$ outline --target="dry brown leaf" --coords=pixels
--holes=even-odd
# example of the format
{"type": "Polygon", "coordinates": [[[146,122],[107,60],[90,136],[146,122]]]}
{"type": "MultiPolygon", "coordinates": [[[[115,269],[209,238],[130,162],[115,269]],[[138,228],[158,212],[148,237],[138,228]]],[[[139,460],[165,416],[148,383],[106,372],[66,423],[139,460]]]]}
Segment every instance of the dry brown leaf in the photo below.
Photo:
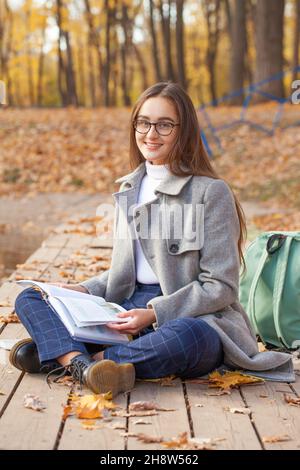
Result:
{"type": "Polygon", "coordinates": [[[0,301],[0,307],[12,307],[11,303],[7,300],[3,301],[0,301]]]}
{"type": "Polygon", "coordinates": [[[299,408],[300,404],[300,398],[296,397],[293,397],[284,393],[284,398],[286,402],[290,405],[294,406],[298,406],[299,408]]]}
{"type": "Polygon", "coordinates": [[[143,411],[139,411],[127,412],[124,410],[119,410],[121,411],[116,411],[112,412],[112,416],[123,417],[136,417],[153,416],[158,415],[158,412],[153,410],[143,411]]]}
{"type": "Polygon", "coordinates": [[[113,423],[112,423],[108,425],[110,428],[118,430],[125,430],[126,428],[126,427],[123,423],[117,422],[113,423]]]}
{"type": "Polygon", "coordinates": [[[153,422],[142,420],[144,419],[139,419],[132,422],[134,423],[132,424],[137,425],[151,425],[152,423],[153,422]]]}
{"type": "Polygon", "coordinates": [[[244,414],[249,415],[251,414],[251,410],[248,408],[242,407],[238,408],[230,407],[224,407],[224,410],[234,414],[244,414]]]}
{"type": "Polygon", "coordinates": [[[187,432],[185,432],[180,434],[177,438],[174,438],[170,441],[166,441],[162,442],[162,445],[170,449],[181,449],[202,450],[212,450],[216,444],[220,439],[215,439],[215,440],[208,438],[188,438],[187,432]]]}
{"type": "Polygon", "coordinates": [[[265,443],[273,443],[280,442],[289,441],[291,440],[290,436],[286,435],[275,435],[273,436],[266,436],[262,437],[262,441],[265,443]]]}
{"type": "Polygon", "coordinates": [[[35,411],[42,411],[47,408],[46,407],[46,406],[40,399],[37,395],[30,394],[26,394],[24,397],[23,401],[24,407],[29,408],[35,411]]]}
{"type": "Polygon", "coordinates": [[[129,411],[142,411],[147,410],[166,411],[175,411],[175,409],[167,408],[160,407],[159,405],[154,402],[144,401],[137,401],[139,402],[135,402],[129,405],[129,411]]]}
{"type": "Polygon", "coordinates": [[[93,394],[81,396],[76,395],[72,395],[71,399],[71,406],[76,415],[80,419],[94,419],[103,417],[103,412],[105,409],[109,410],[113,410],[117,407],[112,401],[112,395],[110,392],[105,394],[93,394]]]}
{"type": "Polygon", "coordinates": [[[138,439],[140,441],[144,443],[161,443],[163,442],[163,438],[162,437],[150,436],[143,433],[122,433],[121,436],[126,437],[134,437],[138,439]]]}
{"type": "Polygon", "coordinates": [[[0,315],[0,322],[7,323],[5,324],[16,323],[20,323],[20,321],[18,317],[15,313],[11,313],[11,314],[4,316],[5,315],[0,315]]]}
{"type": "Polygon", "coordinates": [[[62,377],[58,379],[55,383],[59,385],[61,385],[71,387],[73,386],[73,379],[69,376],[64,376],[66,377],[62,377]]]}
{"type": "Polygon", "coordinates": [[[227,371],[222,375],[217,371],[209,374],[209,383],[210,381],[209,387],[213,387],[220,388],[223,390],[227,390],[231,388],[240,387],[238,386],[258,383],[262,383],[265,381],[261,378],[240,373],[241,372],[235,371],[231,372],[227,371]]]}

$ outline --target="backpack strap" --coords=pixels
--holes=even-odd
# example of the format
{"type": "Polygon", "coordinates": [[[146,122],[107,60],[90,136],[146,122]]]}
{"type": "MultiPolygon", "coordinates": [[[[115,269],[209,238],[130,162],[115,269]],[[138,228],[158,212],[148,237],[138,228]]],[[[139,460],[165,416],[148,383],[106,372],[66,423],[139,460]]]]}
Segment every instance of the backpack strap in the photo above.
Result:
{"type": "Polygon", "coordinates": [[[290,346],[286,340],[283,332],[280,325],[280,309],[285,281],[289,255],[290,250],[293,237],[287,237],[284,244],[283,248],[280,250],[278,258],[274,282],[273,301],[273,315],[274,323],[277,335],[279,340],[285,347],[289,348],[290,346]]]}
{"type": "Polygon", "coordinates": [[[265,266],[266,262],[269,257],[269,254],[266,248],[263,251],[260,259],[254,276],[251,285],[249,293],[247,308],[247,312],[251,321],[252,325],[254,326],[257,333],[261,336],[256,320],[255,313],[255,300],[254,302],[256,290],[262,273],[265,266]]]}

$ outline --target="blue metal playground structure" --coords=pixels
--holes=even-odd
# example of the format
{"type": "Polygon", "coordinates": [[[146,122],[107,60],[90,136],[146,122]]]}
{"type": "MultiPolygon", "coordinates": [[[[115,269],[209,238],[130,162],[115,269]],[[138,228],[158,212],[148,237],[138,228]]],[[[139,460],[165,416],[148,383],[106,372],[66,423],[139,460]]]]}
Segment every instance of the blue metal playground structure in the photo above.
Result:
{"type": "MultiPolygon", "coordinates": [[[[291,102],[291,97],[283,98],[279,98],[261,89],[262,87],[271,82],[284,78],[285,76],[294,72],[300,72],[300,65],[294,69],[279,73],[261,81],[236,91],[230,94],[225,95],[219,99],[203,105],[198,110],[203,117],[213,142],[221,152],[223,149],[219,136],[219,132],[242,124],[246,124],[253,128],[261,131],[270,136],[273,136],[275,131],[280,125],[284,110],[284,105],[291,102]],[[271,101],[275,101],[278,105],[272,122],[270,127],[265,126],[257,123],[248,118],[247,116],[250,104],[254,94],[258,94],[266,98],[271,101]],[[238,119],[234,119],[224,125],[216,127],[213,124],[209,114],[208,107],[227,103],[225,102],[237,96],[245,96],[238,119]]],[[[201,131],[201,136],[209,157],[213,157],[213,151],[211,147],[210,140],[203,128],[201,131]]],[[[300,119],[294,122],[294,123],[284,127],[285,128],[296,126],[300,126],[300,119]]]]}

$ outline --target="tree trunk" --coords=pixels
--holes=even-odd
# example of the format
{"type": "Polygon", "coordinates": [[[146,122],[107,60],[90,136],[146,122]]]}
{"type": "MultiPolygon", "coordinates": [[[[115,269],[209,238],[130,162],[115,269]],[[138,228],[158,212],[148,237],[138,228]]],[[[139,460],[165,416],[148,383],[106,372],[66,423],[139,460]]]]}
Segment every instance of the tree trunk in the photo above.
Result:
{"type": "Polygon", "coordinates": [[[121,45],[121,50],[120,48],[121,56],[121,81],[123,97],[123,102],[124,106],[130,106],[131,102],[130,97],[128,92],[127,73],[127,58],[129,54],[129,39],[128,34],[130,29],[128,15],[128,7],[124,4],[122,4],[122,9],[121,24],[123,32],[124,37],[124,41],[121,45]]]}
{"type": "Polygon", "coordinates": [[[162,0],[159,0],[159,8],[161,19],[162,34],[163,38],[164,47],[164,51],[166,59],[166,79],[169,80],[176,81],[175,75],[172,62],[171,39],[170,15],[171,5],[171,0],[167,0],[169,1],[167,3],[162,0]],[[168,12],[166,15],[164,12],[164,5],[166,6],[168,3],[168,12]]]}
{"type": "Polygon", "coordinates": [[[31,46],[30,42],[31,38],[30,36],[31,32],[31,2],[30,2],[27,9],[26,10],[26,15],[25,17],[27,34],[26,41],[26,42],[27,76],[28,89],[29,103],[32,107],[35,103],[34,84],[33,80],[32,57],[31,46]]]}
{"type": "MultiPolygon", "coordinates": [[[[284,0],[257,0],[256,8],[255,21],[256,67],[255,69],[254,82],[260,82],[283,72],[283,28],[284,0]]],[[[279,98],[284,97],[284,92],[283,79],[280,78],[266,83],[259,87],[260,90],[279,98]]],[[[256,102],[266,101],[269,98],[259,95],[255,95],[254,98],[256,102]]]]}
{"type": "Polygon", "coordinates": [[[112,21],[112,10],[109,0],[105,0],[104,4],[105,4],[106,19],[105,30],[105,52],[106,50],[104,69],[104,103],[105,107],[109,107],[110,105],[109,85],[110,73],[110,54],[111,56],[110,47],[110,33],[112,21]]]}
{"type": "Polygon", "coordinates": [[[37,95],[37,104],[39,107],[42,106],[43,96],[43,84],[44,64],[44,50],[46,26],[46,21],[44,25],[43,24],[41,43],[39,56],[38,67],[38,74],[37,95]]]}
{"type": "Polygon", "coordinates": [[[149,18],[149,22],[150,32],[152,44],[152,55],[154,66],[155,71],[156,81],[160,82],[163,78],[162,75],[158,49],[156,32],[153,14],[154,13],[153,6],[153,0],[149,0],[149,11],[150,13],[149,18]]]}
{"type": "Polygon", "coordinates": [[[139,49],[137,45],[133,43],[133,47],[136,57],[137,61],[139,65],[142,79],[143,86],[143,90],[142,91],[146,90],[149,87],[147,75],[147,70],[146,65],[144,61],[143,56],[139,49]]]}
{"type": "Polygon", "coordinates": [[[183,12],[184,4],[184,0],[176,0],[176,10],[177,14],[176,21],[176,47],[177,45],[176,51],[177,57],[178,77],[178,81],[182,86],[185,90],[187,87],[185,65],[184,34],[183,12]]]}
{"type": "Polygon", "coordinates": [[[13,39],[13,14],[11,10],[7,0],[3,1],[5,2],[0,3],[0,73],[0,77],[5,81],[6,87],[6,99],[8,105],[13,105],[14,103],[12,92],[12,84],[9,71],[9,66],[8,66],[12,51],[13,39]]]}
{"type": "Polygon", "coordinates": [[[206,55],[206,63],[210,79],[209,85],[211,97],[214,105],[217,105],[216,77],[215,72],[215,64],[217,55],[219,39],[220,27],[220,12],[221,0],[203,0],[203,4],[204,14],[206,20],[208,36],[208,43],[206,55]],[[214,8],[211,8],[213,4],[214,8]]]}
{"type": "Polygon", "coordinates": [[[97,104],[96,99],[96,89],[95,85],[94,66],[93,53],[90,47],[90,42],[88,42],[87,49],[88,69],[88,75],[89,89],[91,106],[95,108],[97,104]]]}
{"type": "Polygon", "coordinates": [[[78,39],[77,42],[77,52],[78,74],[79,89],[78,96],[78,104],[81,106],[85,106],[86,102],[86,95],[85,91],[86,91],[85,69],[84,64],[85,60],[84,53],[84,49],[82,41],[78,39]]]}
{"type": "MultiPolygon", "coordinates": [[[[233,9],[231,13],[231,31],[230,29],[231,45],[230,70],[230,92],[233,93],[243,88],[244,87],[245,71],[245,61],[247,49],[246,17],[246,1],[234,0],[232,4],[233,9]]],[[[230,104],[235,105],[241,105],[244,99],[244,95],[243,93],[238,96],[232,97],[230,100],[230,104]]]]}
{"type": "Polygon", "coordinates": [[[111,76],[110,80],[111,84],[110,101],[110,105],[111,107],[115,107],[117,102],[117,86],[118,68],[117,64],[118,60],[119,47],[118,40],[117,31],[115,27],[112,31],[112,37],[111,41],[112,45],[112,50],[110,62],[111,62],[111,76]]]}
{"type": "MultiPolygon", "coordinates": [[[[97,32],[94,25],[94,17],[91,8],[89,0],[85,0],[85,14],[89,29],[89,45],[92,45],[95,49],[97,57],[98,64],[99,78],[99,84],[101,100],[103,105],[104,87],[104,69],[102,57],[101,52],[101,48],[100,33],[97,32]]],[[[88,51],[88,57],[90,73],[89,75],[90,77],[89,82],[91,87],[94,75],[94,74],[90,66],[93,62],[93,58],[90,51],[88,51]]],[[[96,106],[96,98],[95,89],[92,88],[90,91],[92,100],[92,106],[96,106]]]]}
{"type": "Polygon", "coordinates": [[[75,106],[78,106],[78,101],[76,87],[76,83],[74,67],[73,62],[73,56],[71,44],[70,39],[70,35],[68,31],[65,31],[64,36],[65,34],[65,39],[67,48],[66,53],[67,51],[67,59],[66,76],[67,88],[68,104],[75,106]]]}
{"type": "Polygon", "coordinates": [[[58,89],[60,94],[62,107],[67,105],[67,99],[65,79],[65,66],[62,52],[61,48],[61,44],[63,36],[62,25],[62,0],[57,0],[56,3],[57,10],[56,14],[57,18],[58,34],[57,50],[58,54],[58,73],[57,77],[58,81],[58,89]]]}
{"type": "MultiPolygon", "coordinates": [[[[300,0],[295,0],[295,22],[294,35],[293,56],[293,69],[300,66],[300,59],[299,55],[300,49],[300,0]]],[[[300,77],[300,72],[293,71],[293,81],[297,79],[299,75],[300,77]]]]}
{"type": "Polygon", "coordinates": [[[73,56],[71,44],[69,31],[66,31],[62,26],[62,10],[65,6],[62,0],[56,0],[57,10],[57,25],[59,30],[58,45],[58,86],[63,106],[71,105],[76,106],[78,105],[75,74],[73,63],[73,56]],[[62,50],[62,41],[66,50],[66,56],[65,59],[62,50]]]}

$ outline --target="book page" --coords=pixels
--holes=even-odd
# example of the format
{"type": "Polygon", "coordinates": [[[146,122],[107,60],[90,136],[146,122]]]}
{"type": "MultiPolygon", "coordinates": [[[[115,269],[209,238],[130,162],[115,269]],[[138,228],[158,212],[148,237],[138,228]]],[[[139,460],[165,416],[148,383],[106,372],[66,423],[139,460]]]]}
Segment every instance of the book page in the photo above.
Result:
{"type": "Polygon", "coordinates": [[[53,300],[58,299],[65,307],[73,319],[77,326],[101,325],[110,322],[125,322],[129,321],[130,317],[124,318],[117,317],[117,314],[127,310],[115,303],[110,302],[106,302],[104,298],[85,293],[83,293],[73,290],[56,286],[49,284],[36,281],[26,280],[18,281],[16,282],[23,286],[38,286],[43,292],[47,294],[49,303],[53,305],[53,300]]]}
{"type": "Polygon", "coordinates": [[[36,286],[42,290],[49,295],[56,296],[64,297],[81,298],[85,299],[86,298],[96,298],[99,302],[106,303],[104,298],[73,290],[56,286],[50,284],[37,281],[27,280],[21,280],[19,281],[15,281],[19,284],[25,287],[36,286]]]}
{"type": "MultiPolygon", "coordinates": [[[[117,314],[124,309],[115,307],[113,304],[109,303],[98,302],[94,298],[93,300],[87,299],[56,296],[54,297],[63,303],[73,318],[77,326],[86,326],[100,324],[104,324],[110,322],[127,322],[129,318],[118,318],[117,314]]],[[[49,300],[52,304],[52,296],[50,296],[49,300]]]]}
{"type": "Polygon", "coordinates": [[[75,323],[69,312],[65,306],[57,298],[53,297],[52,301],[52,305],[49,304],[53,310],[55,314],[59,316],[68,330],[71,336],[75,339],[79,341],[103,344],[117,344],[126,343],[129,341],[128,336],[117,331],[112,330],[108,328],[104,325],[99,325],[83,327],[78,327],[75,323]]]}

